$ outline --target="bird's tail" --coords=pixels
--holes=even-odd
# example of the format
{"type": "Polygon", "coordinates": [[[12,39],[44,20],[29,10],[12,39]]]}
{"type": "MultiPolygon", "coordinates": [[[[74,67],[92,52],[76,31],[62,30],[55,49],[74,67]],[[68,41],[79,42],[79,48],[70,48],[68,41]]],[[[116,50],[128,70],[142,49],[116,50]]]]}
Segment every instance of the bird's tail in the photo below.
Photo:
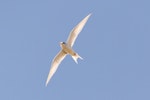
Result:
{"type": "Polygon", "coordinates": [[[79,57],[82,61],[84,59],[81,57],[76,53],[73,57],[72,55],[73,60],[78,64],[78,61],[77,61],[79,57]]]}

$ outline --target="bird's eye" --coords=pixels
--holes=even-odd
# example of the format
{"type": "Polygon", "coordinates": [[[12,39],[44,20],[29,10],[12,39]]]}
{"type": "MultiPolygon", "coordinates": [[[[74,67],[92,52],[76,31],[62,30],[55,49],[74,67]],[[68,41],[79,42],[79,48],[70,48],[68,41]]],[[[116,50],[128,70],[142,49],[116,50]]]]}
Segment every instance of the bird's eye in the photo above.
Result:
{"type": "Polygon", "coordinates": [[[64,41],[63,44],[66,44],[64,41]]]}

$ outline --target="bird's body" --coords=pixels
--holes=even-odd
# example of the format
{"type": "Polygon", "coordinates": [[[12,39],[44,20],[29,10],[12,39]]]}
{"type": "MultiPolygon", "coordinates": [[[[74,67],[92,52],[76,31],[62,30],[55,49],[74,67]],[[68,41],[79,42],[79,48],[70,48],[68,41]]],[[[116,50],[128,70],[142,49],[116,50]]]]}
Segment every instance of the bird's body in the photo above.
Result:
{"type": "Polygon", "coordinates": [[[66,56],[66,55],[70,54],[68,55],[72,56],[73,60],[77,63],[78,63],[77,60],[78,58],[83,59],[83,58],[78,55],[79,54],[75,52],[72,48],[73,45],[78,35],[84,26],[88,19],[91,15],[90,13],[88,16],[87,16],[74,28],[73,29],[70,34],[68,38],[66,43],[64,42],[60,42],[60,46],[61,48],[60,52],[56,55],[52,62],[49,74],[48,73],[48,77],[46,83],[46,87],[48,83],[53,75],[56,71],[58,67],[61,62],[66,56]]]}
{"type": "Polygon", "coordinates": [[[72,56],[76,54],[75,53],[73,49],[64,42],[60,42],[60,45],[64,53],[69,54],[72,56]]]}

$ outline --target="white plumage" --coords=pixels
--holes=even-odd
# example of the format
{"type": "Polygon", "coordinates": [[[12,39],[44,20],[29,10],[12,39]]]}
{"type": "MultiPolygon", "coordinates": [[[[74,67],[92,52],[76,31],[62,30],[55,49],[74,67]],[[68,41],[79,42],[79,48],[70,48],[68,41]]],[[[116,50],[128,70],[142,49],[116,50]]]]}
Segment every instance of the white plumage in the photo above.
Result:
{"type": "Polygon", "coordinates": [[[74,27],[72,31],[71,31],[66,43],[64,42],[60,42],[60,45],[62,49],[60,51],[55,57],[52,62],[50,70],[47,78],[46,85],[46,87],[52,76],[53,76],[62,60],[66,57],[67,54],[71,55],[73,59],[76,63],[78,63],[77,60],[78,58],[83,59],[82,57],[81,57],[75,52],[74,51],[72,48],[72,46],[73,46],[76,39],[79,34],[86,23],[88,19],[91,15],[90,13],[89,15],[84,18],[78,25],[74,27]]]}

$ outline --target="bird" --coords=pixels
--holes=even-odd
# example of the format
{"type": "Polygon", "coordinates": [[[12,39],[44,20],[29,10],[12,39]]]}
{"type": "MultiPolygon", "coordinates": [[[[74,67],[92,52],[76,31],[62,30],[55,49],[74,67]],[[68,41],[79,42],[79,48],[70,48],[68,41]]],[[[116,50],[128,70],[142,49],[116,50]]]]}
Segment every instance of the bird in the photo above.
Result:
{"type": "Polygon", "coordinates": [[[77,61],[79,57],[82,61],[83,58],[80,56],[79,55],[79,54],[75,52],[72,48],[75,42],[75,41],[79,34],[82,30],[87,21],[91,15],[90,13],[89,15],[88,15],[82,20],[81,21],[81,22],[74,27],[70,33],[68,38],[66,42],[60,42],[60,44],[61,50],[59,52],[54,58],[51,64],[51,66],[46,82],[46,86],[47,86],[50,80],[56,71],[59,65],[66,56],[69,55],[72,57],[76,64],[77,63],[78,65],[78,61],[77,61]]]}

